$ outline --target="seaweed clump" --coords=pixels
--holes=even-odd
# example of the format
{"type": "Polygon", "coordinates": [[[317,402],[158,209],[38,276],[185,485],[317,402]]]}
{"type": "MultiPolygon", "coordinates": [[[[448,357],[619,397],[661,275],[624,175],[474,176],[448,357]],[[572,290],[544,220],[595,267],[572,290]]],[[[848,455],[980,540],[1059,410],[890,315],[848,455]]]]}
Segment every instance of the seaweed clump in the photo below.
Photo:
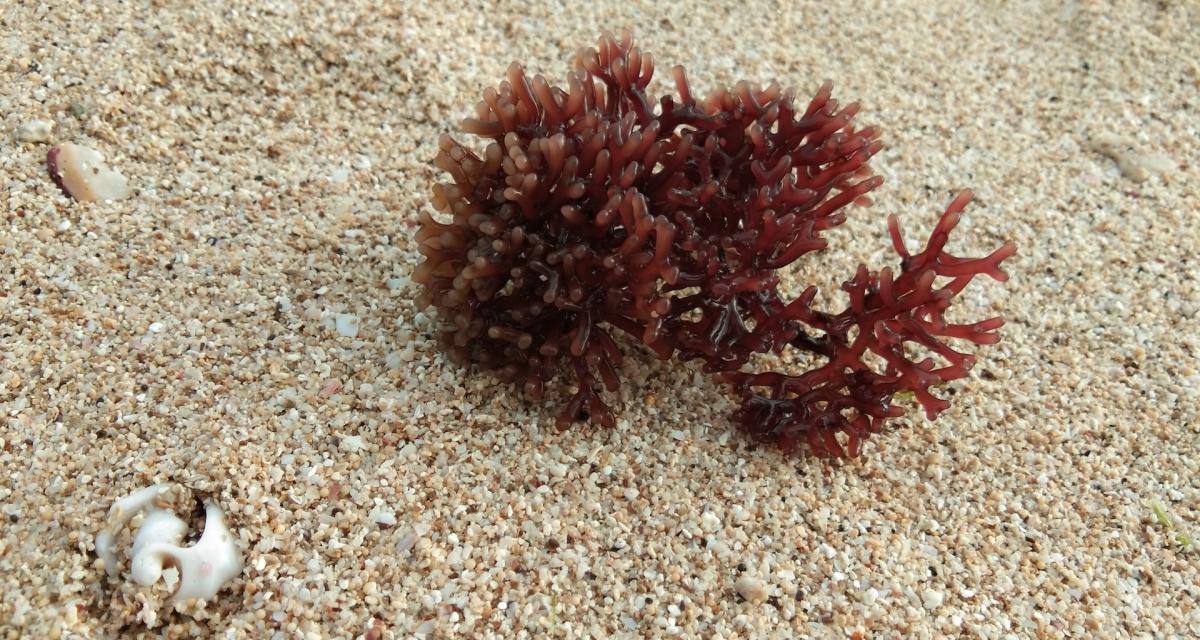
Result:
{"type": "Polygon", "coordinates": [[[839,105],[828,82],[804,105],[791,90],[742,82],[697,100],[681,66],[671,70],[677,94],[654,99],[646,92],[655,68],[653,57],[633,46],[631,36],[604,35],[597,48],[580,51],[563,89],[513,63],[500,87],[485,89],[475,117],[464,120],[461,131],[487,141],[481,153],[444,134],[434,164],[450,177],[433,188],[433,206],[451,217],[446,223],[422,212],[417,237],[424,258],[413,278],[424,287],[418,305],[438,308],[443,346],[456,361],[492,367],[539,399],[550,380],[567,371],[578,388],[559,416],[561,426],[581,419],[611,427],[616,421],[602,394],[619,389],[622,352],[613,335],[627,333],[659,357],[702,361],[704,370],[724,377],[742,398],[737,420],[747,432],[791,448],[802,444],[819,456],[856,457],[866,436],[904,413],[892,400],[899,392],[911,392],[932,419],[948,405],[930,389],[966,375],[975,360],[947,345],[949,337],[983,345],[998,340],[999,317],[965,325],[949,324],[942,314],[976,274],[1006,280],[999,263],[1016,251],[1010,243],[981,258],[959,258],[943,248],[970,196],[966,191],[952,201],[922,252],[907,254],[894,215],[888,223],[901,264],[875,273],[862,266],[844,286],[850,306],[836,315],[814,309],[815,287],[790,300],[779,290],[779,270],[828,245],[823,233],[845,222],[847,207],[870,205],[869,193],[881,184],[867,163],[881,148],[878,129],[855,126],[858,104],[839,105]],[[755,353],[782,353],[790,348],[813,355],[824,364],[802,375],[743,371],[755,353]]]}

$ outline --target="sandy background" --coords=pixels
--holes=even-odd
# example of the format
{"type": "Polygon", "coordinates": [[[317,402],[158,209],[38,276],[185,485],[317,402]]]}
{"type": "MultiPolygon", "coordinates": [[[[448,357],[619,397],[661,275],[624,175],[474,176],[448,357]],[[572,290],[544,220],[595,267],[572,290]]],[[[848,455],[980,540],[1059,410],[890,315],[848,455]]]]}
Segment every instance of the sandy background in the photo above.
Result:
{"type": "Polygon", "coordinates": [[[1196,637],[1200,632],[1200,561],[1152,513],[1157,500],[1179,531],[1200,536],[1197,201],[1200,178],[1200,7],[1194,2],[999,2],[939,9],[940,2],[713,3],[704,7],[598,0],[565,9],[543,1],[441,9],[436,2],[156,3],[153,10],[114,0],[90,3],[5,3],[0,16],[0,462],[0,637],[413,637],[799,637],[861,638],[1196,637]],[[838,98],[865,102],[861,122],[881,125],[888,148],[873,163],[888,183],[832,237],[832,255],[806,265],[795,281],[835,285],[859,261],[890,265],[883,218],[896,211],[914,240],[961,186],[978,193],[953,246],[967,253],[1017,241],[1009,285],[984,284],[963,297],[961,318],[1004,312],[1011,321],[941,420],[868,442],[864,459],[842,465],[786,458],[733,433],[722,389],[693,370],[630,357],[618,429],[554,431],[552,408],[536,407],[493,378],[447,365],[430,342],[431,319],[414,311],[412,223],[428,199],[437,134],[453,126],[513,60],[558,79],[575,49],[620,26],[632,26],[663,69],[682,62],[698,92],[736,79],[777,80],[809,92],[831,77],[838,98]],[[198,617],[169,612],[163,586],[145,590],[96,568],[92,542],[112,501],[154,481],[180,483],[222,503],[244,547],[246,570],[198,617]],[[51,141],[94,145],[131,181],[133,196],[107,205],[72,203],[52,185],[43,165],[49,142],[16,143],[12,132],[35,118],[56,123],[51,141]],[[337,313],[360,319],[357,338],[338,335],[337,313]],[[757,580],[765,601],[737,592],[757,580]]]}

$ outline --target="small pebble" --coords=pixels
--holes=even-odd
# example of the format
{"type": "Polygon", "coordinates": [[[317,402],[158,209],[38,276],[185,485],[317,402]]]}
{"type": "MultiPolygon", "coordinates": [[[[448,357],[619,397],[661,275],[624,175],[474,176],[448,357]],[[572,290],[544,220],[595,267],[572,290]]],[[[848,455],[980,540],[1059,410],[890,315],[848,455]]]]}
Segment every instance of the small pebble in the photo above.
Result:
{"type": "Polygon", "coordinates": [[[24,143],[33,142],[45,142],[49,139],[54,127],[54,123],[50,121],[38,120],[33,120],[20,126],[16,132],[16,139],[20,142],[24,143]]]}
{"type": "Polygon", "coordinates": [[[768,596],[766,585],[760,580],[754,577],[747,575],[743,575],[736,580],[735,585],[736,591],[746,600],[753,603],[765,601],[768,596]]]}
{"type": "Polygon", "coordinates": [[[397,551],[400,553],[405,553],[412,549],[416,544],[419,538],[418,534],[413,530],[408,530],[397,544],[397,551]]]}
{"type": "Polygon", "coordinates": [[[374,508],[369,514],[372,521],[384,527],[391,527],[397,525],[397,520],[395,511],[385,506],[381,505],[374,508]]]}
{"type": "Polygon", "coordinates": [[[335,327],[339,335],[352,338],[357,336],[360,328],[360,320],[357,316],[350,314],[337,314],[335,320],[335,327]]]}
{"type": "Polygon", "coordinates": [[[352,452],[360,451],[366,448],[366,443],[361,436],[342,435],[339,446],[343,451],[352,452]]]}
{"type": "Polygon", "coordinates": [[[944,594],[940,591],[929,589],[924,592],[922,598],[922,602],[925,608],[931,610],[941,607],[944,601],[944,594]]]}

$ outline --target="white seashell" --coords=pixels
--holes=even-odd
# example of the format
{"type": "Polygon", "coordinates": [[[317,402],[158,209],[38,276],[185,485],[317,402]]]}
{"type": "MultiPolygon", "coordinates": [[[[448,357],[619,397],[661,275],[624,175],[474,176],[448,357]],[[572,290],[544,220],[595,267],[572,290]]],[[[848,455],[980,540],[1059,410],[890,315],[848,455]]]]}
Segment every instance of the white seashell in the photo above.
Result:
{"type": "Polygon", "coordinates": [[[95,149],[70,143],[66,143],[50,149],[47,156],[47,165],[52,178],[65,194],[79,201],[104,201],[121,199],[129,194],[128,183],[124,176],[107,165],[102,155],[95,149]]]}
{"type": "Polygon", "coordinates": [[[206,519],[203,534],[194,546],[184,548],[179,546],[187,525],[172,512],[154,503],[168,488],[164,485],[154,485],[117,501],[110,509],[107,528],[97,535],[96,550],[110,576],[118,573],[113,543],[116,534],[139,512],[148,511],[133,541],[131,575],[137,583],[147,587],[162,578],[171,586],[178,582],[179,588],[175,595],[175,602],[184,602],[195,599],[211,600],[226,582],[241,573],[243,562],[232,533],[225,524],[223,511],[213,502],[205,502],[206,519]]]}

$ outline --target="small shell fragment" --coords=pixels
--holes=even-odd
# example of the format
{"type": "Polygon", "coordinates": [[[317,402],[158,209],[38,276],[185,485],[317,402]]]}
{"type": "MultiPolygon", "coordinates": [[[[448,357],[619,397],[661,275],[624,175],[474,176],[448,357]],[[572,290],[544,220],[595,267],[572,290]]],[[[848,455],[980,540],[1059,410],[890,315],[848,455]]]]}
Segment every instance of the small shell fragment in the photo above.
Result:
{"type": "Polygon", "coordinates": [[[1145,152],[1132,143],[1110,134],[1104,134],[1090,139],[1089,144],[1092,149],[1115,162],[1122,175],[1133,182],[1145,182],[1151,175],[1171,172],[1176,167],[1175,162],[1165,154],[1145,152]]]}
{"type": "Polygon", "coordinates": [[[47,166],[51,177],[67,196],[85,202],[116,200],[126,197],[129,191],[126,177],[108,166],[100,152],[91,148],[71,143],[66,143],[51,148],[47,155],[47,166]]]}

